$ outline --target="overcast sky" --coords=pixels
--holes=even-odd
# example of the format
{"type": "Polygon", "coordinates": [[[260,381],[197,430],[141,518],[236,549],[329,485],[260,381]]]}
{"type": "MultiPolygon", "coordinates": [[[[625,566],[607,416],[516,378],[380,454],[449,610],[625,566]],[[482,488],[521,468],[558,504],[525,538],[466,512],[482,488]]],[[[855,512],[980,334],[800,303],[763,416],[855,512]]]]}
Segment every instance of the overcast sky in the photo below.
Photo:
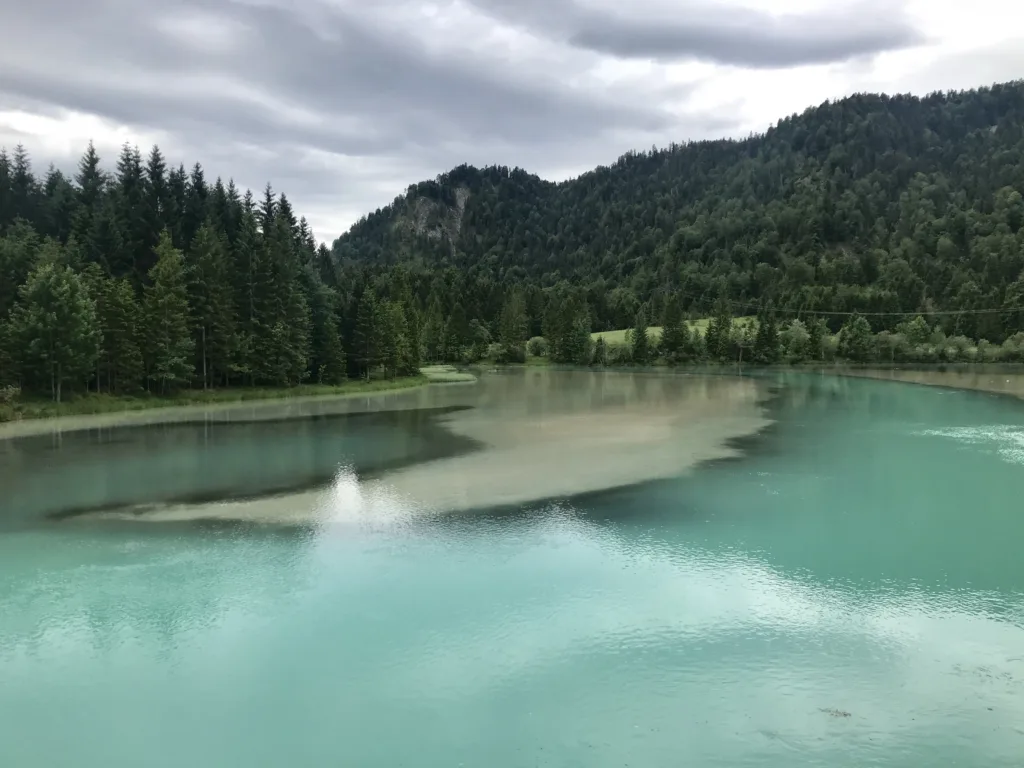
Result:
{"type": "Polygon", "coordinates": [[[161,146],[171,162],[202,163],[211,181],[217,174],[258,191],[268,179],[309,219],[319,238],[330,241],[366,212],[388,203],[409,185],[462,163],[518,165],[555,181],[612,161],[625,151],[690,139],[746,135],[807,106],[859,91],[914,92],[967,88],[1024,76],[1024,4],[1016,0],[405,0],[13,0],[0,4],[0,146],[26,145],[40,174],[50,161],[70,170],[91,137],[110,166],[122,142],[161,146]]]}

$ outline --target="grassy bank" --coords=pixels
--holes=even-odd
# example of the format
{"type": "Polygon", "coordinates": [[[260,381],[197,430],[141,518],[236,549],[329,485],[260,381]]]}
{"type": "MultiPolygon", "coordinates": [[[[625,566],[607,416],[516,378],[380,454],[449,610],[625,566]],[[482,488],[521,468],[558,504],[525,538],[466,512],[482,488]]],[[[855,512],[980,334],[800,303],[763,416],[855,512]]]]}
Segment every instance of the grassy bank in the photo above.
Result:
{"type": "MultiPolygon", "coordinates": [[[[626,334],[632,329],[619,329],[608,331],[593,332],[590,337],[595,341],[602,336],[606,344],[626,344],[626,334]]],[[[706,333],[710,318],[701,318],[687,323],[691,331],[698,330],[702,333],[706,333]]],[[[652,341],[660,340],[663,328],[659,326],[649,326],[647,330],[652,341]]],[[[756,322],[756,317],[752,316],[735,317],[733,321],[734,327],[749,322],[756,322]]]]}
{"type": "Polygon", "coordinates": [[[420,375],[392,379],[354,380],[338,385],[304,385],[288,388],[230,388],[206,390],[185,390],[166,397],[142,394],[128,396],[91,393],[74,397],[58,404],[48,400],[18,398],[8,403],[0,403],[0,422],[77,415],[87,415],[195,405],[227,404],[253,401],[368,394],[407,389],[428,383],[428,377],[420,375]]]}

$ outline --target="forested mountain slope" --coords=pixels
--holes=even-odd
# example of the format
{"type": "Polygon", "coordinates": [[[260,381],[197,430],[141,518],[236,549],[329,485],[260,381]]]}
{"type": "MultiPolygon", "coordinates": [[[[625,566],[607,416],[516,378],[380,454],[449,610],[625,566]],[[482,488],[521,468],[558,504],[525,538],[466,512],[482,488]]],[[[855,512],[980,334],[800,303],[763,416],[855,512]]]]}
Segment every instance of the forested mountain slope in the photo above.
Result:
{"type": "MultiPolygon", "coordinates": [[[[873,313],[1006,308],[1006,314],[959,314],[949,330],[997,340],[1024,327],[1019,309],[1024,295],[1024,80],[966,92],[912,96],[857,95],[786,118],[765,133],[742,140],[701,141],[628,155],[566,183],[550,183],[519,169],[459,167],[433,181],[416,184],[391,205],[364,218],[333,244],[339,263],[381,266],[404,261],[413,271],[455,267],[467,285],[521,283],[550,289],[563,280],[584,291],[596,329],[629,326],[641,304],[678,292],[690,313],[707,315],[716,297],[726,296],[740,315],[770,299],[783,314],[855,311],[873,313]]],[[[895,325],[895,315],[880,323],[895,325]]]]}

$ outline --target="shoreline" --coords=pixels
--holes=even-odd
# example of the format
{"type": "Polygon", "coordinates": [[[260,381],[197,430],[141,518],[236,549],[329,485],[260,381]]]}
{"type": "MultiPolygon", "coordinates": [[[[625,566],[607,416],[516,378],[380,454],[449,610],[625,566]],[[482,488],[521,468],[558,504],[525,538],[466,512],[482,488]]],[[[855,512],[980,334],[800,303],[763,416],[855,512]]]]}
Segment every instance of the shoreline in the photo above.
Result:
{"type": "Polygon", "coordinates": [[[862,368],[821,368],[821,372],[854,378],[861,378],[959,390],[990,393],[1024,400],[1024,370],[985,371],[976,369],[946,370],[919,368],[895,368],[866,367],[862,368]]]}
{"type": "Polygon", "coordinates": [[[133,403],[135,407],[82,413],[39,414],[13,420],[0,422],[0,440],[90,429],[138,425],[152,425],[188,421],[195,418],[228,417],[253,410],[253,418],[260,418],[256,411],[286,410],[298,406],[348,400],[364,397],[382,397],[415,391],[433,383],[430,378],[423,376],[411,376],[388,381],[376,381],[371,384],[387,386],[365,386],[365,382],[351,382],[318,392],[302,391],[301,387],[290,390],[229,390],[239,394],[238,398],[213,396],[175,403],[173,399],[125,400],[126,404],[133,403]]]}

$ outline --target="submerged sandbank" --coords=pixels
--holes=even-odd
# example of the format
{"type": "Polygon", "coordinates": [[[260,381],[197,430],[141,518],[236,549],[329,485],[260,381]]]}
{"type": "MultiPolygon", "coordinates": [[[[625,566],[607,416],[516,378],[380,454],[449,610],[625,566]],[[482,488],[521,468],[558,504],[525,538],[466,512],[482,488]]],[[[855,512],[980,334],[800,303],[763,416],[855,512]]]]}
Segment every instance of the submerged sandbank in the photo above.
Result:
{"type": "Polygon", "coordinates": [[[683,474],[705,461],[736,456],[735,439],[756,433],[770,423],[763,409],[764,392],[757,381],[737,377],[641,374],[608,372],[561,372],[537,370],[484,376],[478,386],[461,391],[474,407],[439,417],[440,426],[483,446],[477,452],[417,464],[362,480],[343,470],[329,487],[316,491],[253,500],[113,510],[88,515],[93,518],[175,521],[211,519],[277,523],[349,522],[382,523],[417,514],[456,511],[526,503],[608,489],[683,474]]]}
{"type": "Polygon", "coordinates": [[[930,386],[935,386],[988,392],[1024,398],[1024,370],[1003,371],[969,370],[948,370],[944,371],[921,369],[880,369],[838,369],[834,372],[841,375],[912,383],[930,386]]]}

